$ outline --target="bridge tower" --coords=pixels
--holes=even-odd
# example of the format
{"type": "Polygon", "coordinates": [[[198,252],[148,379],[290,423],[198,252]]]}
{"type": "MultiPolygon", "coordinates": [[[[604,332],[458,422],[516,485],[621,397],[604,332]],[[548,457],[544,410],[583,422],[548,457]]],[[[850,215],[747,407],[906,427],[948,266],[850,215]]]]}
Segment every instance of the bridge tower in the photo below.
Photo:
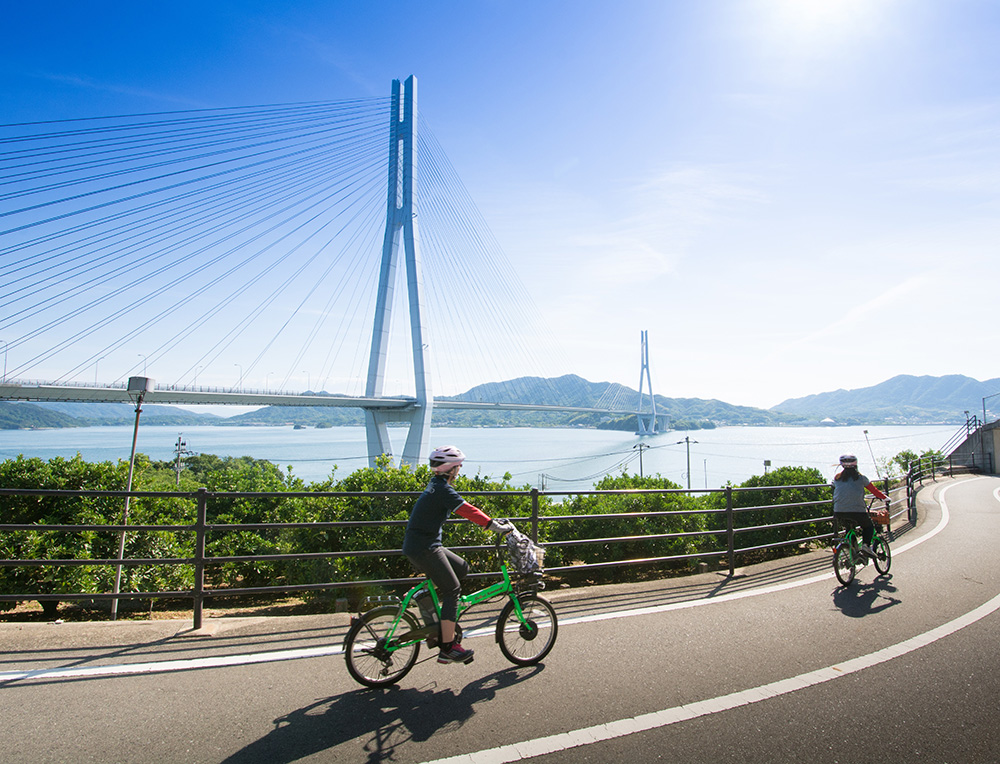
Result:
{"type": "Polygon", "coordinates": [[[406,409],[364,408],[368,451],[372,465],[378,456],[392,453],[387,424],[391,421],[409,422],[409,428],[402,455],[402,462],[416,465],[427,452],[433,406],[433,398],[428,372],[428,346],[424,321],[423,285],[417,218],[417,85],[415,76],[410,76],[402,85],[399,80],[393,80],[390,125],[389,162],[386,222],[366,390],[366,397],[378,398],[383,396],[389,339],[400,248],[404,251],[412,356],[416,391],[414,404],[406,409]]]}
{"type": "Polygon", "coordinates": [[[649,369],[648,340],[648,332],[644,329],[641,333],[641,368],[640,373],[639,396],[636,414],[637,418],[637,435],[649,435],[656,434],[656,405],[653,393],[649,369]],[[643,390],[644,382],[648,384],[651,407],[651,413],[643,414],[643,390]]]}

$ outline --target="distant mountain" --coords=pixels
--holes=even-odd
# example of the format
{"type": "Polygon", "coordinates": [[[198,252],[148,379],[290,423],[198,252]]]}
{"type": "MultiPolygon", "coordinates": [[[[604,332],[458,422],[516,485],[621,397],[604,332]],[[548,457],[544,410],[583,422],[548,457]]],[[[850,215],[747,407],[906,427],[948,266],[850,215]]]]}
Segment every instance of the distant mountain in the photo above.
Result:
{"type": "Polygon", "coordinates": [[[56,428],[79,426],[74,418],[54,411],[48,411],[36,405],[0,401],[0,429],[21,429],[56,428]]]}
{"type": "MultiPolygon", "coordinates": [[[[733,405],[715,399],[656,397],[657,417],[671,429],[696,429],[705,427],[743,425],[814,425],[830,419],[835,424],[871,424],[890,423],[919,424],[964,422],[964,411],[978,412],[983,397],[1000,391],[1000,378],[981,382],[958,374],[940,377],[900,375],[876,386],[854,390],[839,390],[785,401],[768,410],[733,405]]],[[[433,426],[480,427],[522,426],[531,427],[581,427],[629,430],[637,426],[634,411],[639,392],[617,383],[593,383],[573,374],[555,378],[525,377],[477,386],[459,395],[439,398],[445,400],[526,403],[621,410],[620,414],[584,414],[482,410],[470,411],[434,408],[433,426]]],[[[336,407],[269,407],[227,418],[191,412],[171,406],[151,404],[143,407],[143,422],[152,425],[187,426],[201,424],[249,425],[360,426],[364,422],[361,409],[336,407]]],[[[62,402],[0,402],[0,429],[128,424],[134,421],[134,409],[130,404],[62,402]]]]}
{"type": "MultiPolygon", "coordinates": [[[[359,426],[365,424],[362,409],[347,407],[292,406],[268,406],[259,409],[227,418],[219,424],[253,425],[294,425],[318,427],[347,426],[359,426]]],[[[306,394],[321,396],[329,395],[329,393],[311,391],[306,394]]]]}
{"type": "MultiPolygon", "coordinates": [[[[592,383],[574,374],[555,378],[527,377],[480,385],[456,396],[440,396],[437,400],[478,401],[621,409],[621,413],[612,415],[479,410],[472,411],[434,408],[433,426],[480,427],[522,426],[533,427],[573,426],[630,430],[637,426],[634,408],[638,400],[637,391],[616,383],[592,383]]],[[[796,418],[759,409],[735,406],[715,400],[677,399],[656,396],[658,418],[674,429],[692,429],[717,425],[790,423],[796,418]]],[[[309,407],[266,407],[255,411],[232,417],[225,423],[240,424],[296,424],[306,426],[346,426],[364,424],[360,409],[309,407]]]]}
{"type": "MultiPolygon", "coordinates": [[[[103,426],[129,424],[135,420],[135,408],[127,403],[51,402],[3,402],[0,411],[0,429],[17,429],[86,426],[103,426]]],[[[215,415],[187,411],[173,406],[150,404],[143,406],[141,415],[143,423],[149,425],[184,426],[218,423],[222,419],[215,415]]]]}
{"type": "Polygon", "coordinates": [[[787,400],[773,407],[770,411],[792,414],[814,423],[830,418],[837,424],[893,423],[912,424],[956,423],[965,421],[965,412],[981,414],[982,398],[1000,391],[1000,379],[993,379],[982,382],[963,375],[947,375],[943,377],[899,375],[875,386],[851,390],[840,390],[787,400]]]}
{"type": "MultiPolygon", "coordinates": [[[[518,426],[562,426],[569,425],[632,430],[636,425],[635,408],[639,398],[638,391],[617,383],[593,383],[575,375],[565,375],[557,378],[524,377],[503,382],[480,385],[460,395],[441,398],[445,400],[502,402],[506,403],[531,403],[589,408],[605,408],[622,410],[618,415],[523,412],[470,412],[435,408],[434,425],[471,426],[496,426],[494,422],[518,426]]],[[[737,406],[720,401],[693,398],[677,399],[655,395],[658,418],[665,420],[672,429],[692,429],[709,426],[789,423],[797,419],[757,408],[737,406]]]]}

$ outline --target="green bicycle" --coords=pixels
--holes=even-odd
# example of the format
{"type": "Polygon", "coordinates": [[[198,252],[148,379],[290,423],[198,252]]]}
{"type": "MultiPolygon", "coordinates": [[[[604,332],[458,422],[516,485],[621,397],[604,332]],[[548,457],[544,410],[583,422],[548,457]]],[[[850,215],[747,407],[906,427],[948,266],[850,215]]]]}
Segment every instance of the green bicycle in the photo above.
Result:
{"type": "MultiPolygon", "coordinates": [[[[431,580],[425,580],[408,591],[398,603],[377,606],[354,618],[344,641],[344,652],[348,673],[358,682],[369,687],[388,686],[401,680],[417,662],[422,641],[433,649],[439,639],[440,599],[431,580]],[[416,604],[425,615],[423,624],[409,608],[416,604]]],[[[498,539],[497,548],[501,566],[501,581],[459,598],[457,622],[471,607],[504,595],[509,599],[500,611],[495,632],[495,639],[503,655],[514,664],[524,666],[536,664],[552,650],[558,631],[557,617],[552,605],[536,593],[544,587],[541,569],[512,577],[498,539]]],[[[461,625],[456,622],[456,640],[461,637],[461,625]]],[[[511,555],[511,544],[506,551],[511,555]]]]}
{"type": "MultiPolygon", "coordinates": [[[[835,543],[833,564],[837,579],[842,585],[847,586],[854,580],[858,568],[865,566],[870,556],[862,550],[859,529],[856,525],[848,528],[843,537],[835,543]]],[[[881,575],[888,574],[891,564],[891,550],[887,540],[879,531],[879,524],[875,522],[875,531],[872,539],[871,548],[874,553],[873,560],[876,571],[881,575]]]]}

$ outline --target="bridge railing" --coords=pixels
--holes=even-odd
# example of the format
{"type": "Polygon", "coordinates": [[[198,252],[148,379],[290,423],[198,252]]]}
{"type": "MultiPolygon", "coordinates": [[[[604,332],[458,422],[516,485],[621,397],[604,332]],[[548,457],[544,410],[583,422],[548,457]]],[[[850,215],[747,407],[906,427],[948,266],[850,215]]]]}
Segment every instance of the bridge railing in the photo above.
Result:
{"type": "MultiPolygon", "coordinates": [[[[806,485],[694,490],[633,489],[565,492],[543,491],[464,492],[467,497],[502,497],[530,510],[524,515],[511,517],[520,528],[566,563],[545,568],[551,576],[627,566],[714,562],[734,575],[738,557],[825,542],[836,535],[829,485],[806,485]],[[555,500],[581,496],[614,497],[631,502],[654,501],[705,495],[696,509],[563,514],[555,500]],[[633,556],[616,553],[615,548],[634,549],[639,541],[653,548],[659,542],[678,542],[682,548],[677,553],[633,556]],[[691,523],[693,530],[658,532],[649,526],[668,519],[691,523]],[[768,498],[784,490],[788,495],[807,495],[807,499],[768,504],[768,498]],[[599,532],[608,526],[626,530],[615,535],[599,532]],[[589,561],[576,551],[590,548],[589,561]]],[[[388,492],[324,493],[314,492],[251,493],[198,491],[192,492],[132,492],[0,489],[0,508],[6,497],[104,497],[110,500],[165,498],[188,500],[195,504],[194,523],[167,525],[109,524],[0,524],[0,539],[19,532],[76,534],[167,533],[187,537],[191,555],[174,557],[116,558],[0,558],[1,568],[36,568],[186,566],[194,573],[192,587],[165,591],[90,592],[76,591],[14,591],[0,594],[0,602],[36,600],[41,602],[176,599],[192,601],[194,628],[201,628],[205,602],[213,598],[339,591],[413,585],[413,577],[326,581],[267,586],[208,586],[206,571],[223,565],[245,563],[264,565],[290,561],[317,561],[372,557],[399,559],[401,549],[366,549],[220,556],[207,554],[208,539],[215,535],[267,531],[343,532],[347,529],[383,529],[397,527],[399,539],[406,520],[344,520],[324,522],[209,523],[213,500],[276,501],[305,498],[322,501],[369,501],[375,498],[413,500],[419,494],[388,492]]],[[[487,551],[493,546],[452,546],[458,552],[487,551]]],[[[898,501],[895,517],[908,512],[908,502],[898,501]]],[[[496,576],[496,571],[472,575],[478,577],[496,576]]]]}

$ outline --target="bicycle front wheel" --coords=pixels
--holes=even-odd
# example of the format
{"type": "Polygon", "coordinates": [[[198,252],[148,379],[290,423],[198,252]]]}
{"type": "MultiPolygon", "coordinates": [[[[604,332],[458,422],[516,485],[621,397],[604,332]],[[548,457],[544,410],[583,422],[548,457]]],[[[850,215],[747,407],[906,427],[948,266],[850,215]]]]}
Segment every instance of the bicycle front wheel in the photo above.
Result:
{"type": "Polygon", "coordinates": [[[391,627],[396,624],[395,635],[415,630],[418,626],[415,618],[407,611],[402,612],[396,607],[389,606],[370,610],[358,618],[348,631],[344,644],[344,654],[349,674],[357,681],[365,686],[376,687],[391,685],[403,678],[413,667],[419,655],[420,645],[419,641],[394,649],[386,638],[391,627]]]}
{"type": "Polygon", "coordinates": [[[876,569],[879,574],[884,575],[888,573],[891,565],[891,551],[888,543],[879,533],[873,539],[871,547],[874,554],[874,564],[876,569]]]}
{"type": "Polygon", "coordinates": [[[842,585],[847,586],[852,582],[855,576],[856,568],[855,563],[850,544],[846,540],[836,544],[833,563],[836,576],[838,580],[842,585]]]}
{"type": "Polygon", "coordinates": [[[554,645],[558,630],[556,614],[551,604],[536,594],[521,596],[519,600],[524,618],[523,623],[518,617],[513,601],[508,601],[502,610],[497,624],[496,639],[503,655],[512,663],[523,666],[536,664],[548,654],[554,645]]]}

